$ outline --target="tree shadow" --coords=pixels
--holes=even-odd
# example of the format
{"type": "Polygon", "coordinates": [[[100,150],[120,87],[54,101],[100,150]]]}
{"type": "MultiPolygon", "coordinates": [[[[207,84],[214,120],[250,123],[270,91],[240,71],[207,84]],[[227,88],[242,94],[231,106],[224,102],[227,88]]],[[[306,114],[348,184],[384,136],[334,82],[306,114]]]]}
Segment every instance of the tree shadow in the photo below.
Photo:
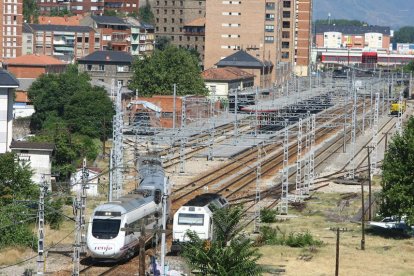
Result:
{"type": "Polygon", "coordinates": [[[389,229],[374,227],[373,227],[366,229],[366,235],[379,236],[388,239],[392,239],[399,240],[408,239],[412,238],[412,235],[410,235],[411,230],[409,228],[407,229],[389,229]]]}

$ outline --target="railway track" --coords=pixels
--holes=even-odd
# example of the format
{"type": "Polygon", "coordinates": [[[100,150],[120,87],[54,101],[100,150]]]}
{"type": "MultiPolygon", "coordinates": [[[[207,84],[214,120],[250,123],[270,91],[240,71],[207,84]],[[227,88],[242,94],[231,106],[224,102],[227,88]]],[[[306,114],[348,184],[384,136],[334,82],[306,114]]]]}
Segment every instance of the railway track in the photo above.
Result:
{"type": "MultiPolygon", "coordinates": [[[[245,188],[255,180],[255,166],[253,165],[257,160],[257,147],[254,147],[243,153],[234,160],[226,164],[218,170],[206,174],[200,177],[186,185],[179,188],[174,192],[175,196],[173,199],[173,210],[175,210],[184,203],[190,196],[192,197],[203,192],[202,188],[209,186],[210,187],[215,185],[230,175],[236,174],[235,179],[228,181],[218,189],[214,189],[213,192],[219,192],[229,198],[244,188],[245,188]],[[243,174],[236,173],[247,167],[247,171],[243,171],[243,174]],[[236,192],[232,192],[230,189],[236,187],[236,192]]],[[[283,161],[283,154],[281,150],[280,144],[273,144],[264,146],[263,151],[269,153],[268,156],[272,156],[272,160],[267,159],[262,166],[263,175],[268,175],[280,166],[283,161]]],[[[332,133],[340,127],[332,129],[320,128],[316,129],[316,140],[318,141],[326,139],[328,135],[333,135],[332,133]]],[[[297,152],[296,145],[297,142],[292,142],[289,149],[292,152],[291,159],[296,158],[295,153],[297,152]]],[[[330,111],[333,113],[337,112],[343,108],[338,108],[330,111]]],[[[341,119],[334,119],[333,122],[341,119]]]]}

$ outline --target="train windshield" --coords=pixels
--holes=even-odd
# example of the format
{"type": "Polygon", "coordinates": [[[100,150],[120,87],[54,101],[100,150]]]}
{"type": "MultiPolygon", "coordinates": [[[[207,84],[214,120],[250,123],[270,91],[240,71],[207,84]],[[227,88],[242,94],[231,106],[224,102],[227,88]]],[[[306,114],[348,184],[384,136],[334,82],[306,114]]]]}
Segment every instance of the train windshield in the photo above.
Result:
{"type": "Polygon", "coordinates": [[[178,217],[178,224],[181,225],[204,225],[204,214],[198,214],[181,213],[178,217]]]}
{"type": "Polygon", "coordinates": [[[121,220],[111,219],[94,219],[92,225],[92,234],[95,238],[104,239],[111,239],[116,237],[117,236],[120,229],[121,220]]]}

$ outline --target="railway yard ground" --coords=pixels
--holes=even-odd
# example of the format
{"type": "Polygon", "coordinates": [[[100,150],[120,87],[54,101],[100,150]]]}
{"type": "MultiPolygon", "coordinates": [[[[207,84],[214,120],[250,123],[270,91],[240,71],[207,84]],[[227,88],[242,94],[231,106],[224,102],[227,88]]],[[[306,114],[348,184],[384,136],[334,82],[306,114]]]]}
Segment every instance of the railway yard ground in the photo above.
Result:
{"type": "MultiPolygon", "coordinates": [[[[277,245],[260,245],[259,251],[263,255],[259,261],[268,271],[264,275],[334,275],[335,267],[335,258],[336,228],[342,229],[340,239],[340,275],[414,275],[414,238],[399,234],[374,231],[367,226],[365,251],[360,250],[361,234],[361,224],[355,217],[361,209],[361,186],[348,183],[342,178],[350,168],[350,149],[343,153],[342,127],[337,127],[332,115],[341,113],[332,106],[331,122],[335,127],[316,129],[315,173],[315,184],[308,199],[296,207],[289,206],[288,215],[280,216],[276,223],[266,225],[279,228],[281,232],[309,233],[315,238],[322,241],[323,245],[319,247],[295,248],[277,245]]],[[[206,145],[203,154],[188,146],[184,173],[180,173],[180,162],[172,163],[165,168],[172,184],[172,208],[175,209],[191,196],[208,192],[218,192],[227,197],[231,203],[243,203],[249,215],[253,214],[256,174],[254,168],[257,163],[258,149],[254,143],[250,148],[228,158],[219,156],[213,160],[206,160],[206,145]]],[[[46,228],[46,247],[55,246],[55,250],[47,255],[47,271],[56,276],[71,275],[72,265],[73,222],[66,220],[58,231],[46,228]]],[[[263,197],[260,204],[264,208],[274,208],[278,204],[281,192],[279,171],[283,163],[283,148],[280,141],[275,145],[263,145],[261,189],[263,197]]],[[[19,265],[1,268],[0,275],[22,275],[27,268],[36,271],[36,252],[17,248],[11,248],[0,253],[0,267],[31,259],[19,265]]],[[[81,261],[81,275],[138,275],[138,258],[136,257],[127,263],[119,266],[91,266],[87,260],[81,261]]],[[[361,130],[361,121],[359,117],[355,146],[355,171],[357,176],[365,177],[367,158],[365,146],[369,145],[373,134],[368,128],[371,123],[366,121],[366,133],[361,130]]],[[[397,118],[384,115],[379,119],[378,132],[378,163],[383,159],[386,139],[385,133],[394,133],[397,118]]],[[[167,256],[166,262],[174,269],[189,271],[181,257],[167,256]]],[[[124,186],[125,192],[135,189],[136,171],[127,169],[124,186]]],[[[87,219],[96,206],[106,201],[106,196],[99,198],[87,198],[87,219]]],[[[296,160],[295,138],[293,134],[289,151],[289,163],[294,164],[296,160]]],[[[135,154],[133,146],[125,146],[125,160],[132,160],[135,154]]],[[[375,175],[372,189],[374,196],[380,189],[380,175],[375,175]]],[[[221,135],[223,141],[232,136],[232,127],[227,130],[224,125],[221,135]]],[[[292,193],[295,180],[294,169],[289,172],[289,188],[292,193]]],[[[258,238],[256,234],[252,234],[253,227],[251,223],[246,226],[245,231],[254,239],[258,238]]],[[[413,114],[413,103],[409,102],[404,118],[413,114]]],[[[71,217],[72,206],[65,206],[65,213],[71,217]]],[[[347,135],[347,147],[350,147],[351,132],[349,128],[347,135]]],[[[368,202],[368,187],[365,185],[365,197],[368,202]]],[[[318,126],[328,122],[316,121],[318,126]]],[[[98,162],[104,169],[106,162],[98,162]]],[[[174,158],[179,159],[176,152],[174,158]]]]}

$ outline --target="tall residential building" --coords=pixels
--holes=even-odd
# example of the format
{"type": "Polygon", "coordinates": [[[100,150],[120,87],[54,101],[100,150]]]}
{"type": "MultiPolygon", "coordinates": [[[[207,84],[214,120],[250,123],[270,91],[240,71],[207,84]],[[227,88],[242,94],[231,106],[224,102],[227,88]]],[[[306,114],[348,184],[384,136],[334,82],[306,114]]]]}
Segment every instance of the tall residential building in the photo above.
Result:
{"type": "Polygon", "coordinates": [[[61,11],[68,10],[75,14],[79,14],[90,13],[100,15],[102,15],[104,10],[104,0],[79,0],[75,1],[67,0],[36,0],[37,4],[39,8],[40,14],[49,14],[53,11],[61,11]]]}
{"type": "Polygon", "coordinates": [[[307,75],[308,69],[310,49],[310,26],[312,5],[310,0],[248,0],[236,1],[208,0],[206,8],[206,33],[205,68],[212,67],[222,59],[241,49],[265,63],[270,61],[274,67],[272,81],[280,81],[280,77],[286,74],[286,68],[293,68],[298,75],[307,75]]]}
{"type": "Polygon", "coordinates": [[[163,36],[169,38],[172,44],[184,48],[197,50],[202,60],[204,56],[205,30],[205,22],[204,20],[206,12],[206,0],[151,0],[150,2],[155,19],[155,29],[156,37],[161,37],[163,36]]]}
{"type": "MultiPolygon", "coordinates": [[[[282,6],[280,1],[272,0],[248,0],[236,1],[208,0],[206,7],[206,19],[205,68],[209,68],[217,64],[220,60],[233,54],[239,50],[243,50],[252,56],[263,62],[263,64],[270,64],[273,68],[278,65],[281,59],[281,22],[282,6]]],[[[276,80],[276,70],[271,69],[272,73],[272,82],[276,80]]],[[[266,86],[270,84],[262,82],[261,84],[266,86]]]]}
{"type": "Polygon", "coordinates": [[[1,33],[0,40],[0,52],[1,58],[5,59],[12,58],[22,55],[22,29],[23,17],[22,12],[23,4],[23,0],[4,0],[0,5],[0,29],[1,33]]]}
{"type": "Polygon", "coordinates": [[[312,0],[296,0],[296,18],[297,24],[295,29],[297,29],[297,33],[295,37],[295,57],[294,72],[298,75],[303,76],[307,76],[310,72],[310,56],[312,40],[311,34],[312,20],[312,0]]]}

